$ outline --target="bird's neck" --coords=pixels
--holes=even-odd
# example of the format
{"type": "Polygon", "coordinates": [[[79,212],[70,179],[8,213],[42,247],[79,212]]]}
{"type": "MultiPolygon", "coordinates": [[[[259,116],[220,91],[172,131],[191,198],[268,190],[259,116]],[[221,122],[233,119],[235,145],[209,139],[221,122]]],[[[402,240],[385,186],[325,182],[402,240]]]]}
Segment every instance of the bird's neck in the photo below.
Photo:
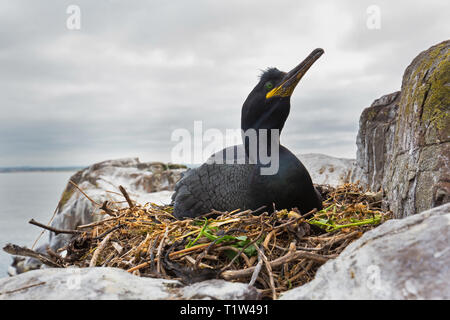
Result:
{"type": "Polygon", "coordinates": [[[278,153],[280,144],[280,135],[290,111],[290,105],[289,100],[280,100],[280,103],[275,103],[269,106],[265,105],[261,105],[252,112],[244,112],[241,121],[241,127],[243,134],[243,145],[244,145],[247,158],[258,163],[264,163],[264,160],[278,153]]]}
{"type": "Polygon", "coordinates": [[[273,156],[277,156],[279,154],[280,140],[281,129],[277,128],[260,128],[256,129],[254,128],[250,128],[243,131],[243,136],[242,136],[246,157],[254,163],[263,164],[267,163],[268,159],[273,156]]]}

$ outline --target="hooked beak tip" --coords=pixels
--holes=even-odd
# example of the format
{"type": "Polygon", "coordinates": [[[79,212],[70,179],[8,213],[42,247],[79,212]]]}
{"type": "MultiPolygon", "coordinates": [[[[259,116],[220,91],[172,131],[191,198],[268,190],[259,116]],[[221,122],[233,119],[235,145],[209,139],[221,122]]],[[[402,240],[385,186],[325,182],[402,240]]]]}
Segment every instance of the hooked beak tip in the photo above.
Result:
{"type": "Polygon", "coordinates": [[[324,54],[324,50],[321,48],[317,48],[310,53],[307,58],[306,58],[298,65],[284,76],[281,85],[273,89],[266,94],[266,99],[274,97],[289,97],[293,92],[295,88],[301,79],[306,73],[313,64],[324,54]]]}

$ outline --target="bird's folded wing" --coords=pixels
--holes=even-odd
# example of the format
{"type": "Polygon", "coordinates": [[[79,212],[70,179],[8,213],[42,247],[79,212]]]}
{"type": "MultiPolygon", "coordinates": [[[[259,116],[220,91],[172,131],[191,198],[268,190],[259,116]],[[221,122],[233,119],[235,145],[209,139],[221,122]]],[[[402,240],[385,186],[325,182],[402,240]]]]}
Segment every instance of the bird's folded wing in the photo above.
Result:
{"type": "Polygon", "coordinates": [[[206,163],[197,168],[186,171],[182,178],[177,183],[175,187],[175,192],[172,197],[172,203],[174,206],[174,215],[179,218],[182,217],[193,217],[210,212],[213,209],[221,211],[230,211],[236,209],[246,209],[248,202],[248,193],[251,176],[254,170],[254,165],[233,163],[225,163],[219,157],[226,152],[219,152],[211,157],[206,163]]]}

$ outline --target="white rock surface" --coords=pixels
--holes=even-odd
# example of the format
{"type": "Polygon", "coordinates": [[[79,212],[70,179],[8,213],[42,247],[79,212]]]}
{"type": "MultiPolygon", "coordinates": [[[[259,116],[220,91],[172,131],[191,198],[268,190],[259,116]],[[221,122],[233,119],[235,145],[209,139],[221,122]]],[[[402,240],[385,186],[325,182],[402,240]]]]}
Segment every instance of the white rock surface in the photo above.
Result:
{"type": "Polygon", "coordinates": [[[168,299],[173,296],[170,287],[176,287],[180,285],[177,281],[147,278],[140,278],[120,269],[110,268],[88,268],[80,269],[70,268],[68,269],[52,269],[34,270],[12,277],[0,279],[0,299],[53,300],[86,300],[95,299],[99,300],[114,299],[168,299]],[[40,284],[33,287],[24,288],[36,284],[40,284]]]}
{"type": "Polygon", "coordinates": [[[163,191],[155,192],[143,194],[139,194],[137,203],[154,203],[160,205],[169,205],[171,202],[171,198],[174,191],[170,191],[167,190],[163,191]]]}
{"type": "Polygon", "coordinates": [[[310,174],[314,184],[326,184],[335,187],[349,182],[355,165],[355,160],[353,159],[338,158],[322,154],[311,153],[309,154],[298,154],[296,155],[305,166],[310,174]]]}
{"type": "Polygon", "coordinates": [[[258,299],[258,294],[255,288],[242,283],[229,282],[222,280],[208,280],[184,287],[179,281],[138,277],[123,270],[115,268],[103,268],[97,267],[93,268],[44,269],[31,271],[12,277],[0,279],[0,300],[24,299],[29,300],[105,300],[128,299],[133,300],[137,299],[148,300],[186,299],[195,300],[201,299],[234,300],[258,299]]]}
{"type": "Polygon", "coordinates": [[[401,220],[390,220],[378,227],[366,233],[359,239],[351,244],[335,259],[324,264],[318,271],[314,280],[303,286],[288,291],[282,295],[281,299],[430,299],[450,299],[450,204],[447,204],[401,220]]]}

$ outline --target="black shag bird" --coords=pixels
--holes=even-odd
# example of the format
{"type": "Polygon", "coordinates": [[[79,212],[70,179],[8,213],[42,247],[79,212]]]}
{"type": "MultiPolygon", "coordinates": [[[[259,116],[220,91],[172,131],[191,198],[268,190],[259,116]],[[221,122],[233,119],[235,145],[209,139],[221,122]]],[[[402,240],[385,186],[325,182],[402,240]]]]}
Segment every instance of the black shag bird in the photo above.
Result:
{"type": "Polygon", "coordinates": [[[243,132],[243,145],[229,147],[211,156],[206,163],[197,168],[188,170],[177,183],[172,198],[173,212],[176,217],[195,217],[209,212],[213,209],[221,211],[242,210],[249,209],[254,210],[262,206],[271,211],[274,206],[278,209],[290,209],[296,207],[304,214],[315,208],[322,209],[322,200],[320,195],[314,187],[310,176],[307,170],[297,157],[286,148],[279,144],[279,135],[290,112],[290,98],[297,84],[312,65],[324,52],[322,49],[315,49],[305,60],[288,73],[282,72],[275,68],[270,68],[263,73],[258,84],[250,93],[243,105],[241,116],[241,128],[243,132]],[[255,135],[247,134],[253,130],[255,135]],[[229,155],[232,155],[231,164],[229,155]]]}

